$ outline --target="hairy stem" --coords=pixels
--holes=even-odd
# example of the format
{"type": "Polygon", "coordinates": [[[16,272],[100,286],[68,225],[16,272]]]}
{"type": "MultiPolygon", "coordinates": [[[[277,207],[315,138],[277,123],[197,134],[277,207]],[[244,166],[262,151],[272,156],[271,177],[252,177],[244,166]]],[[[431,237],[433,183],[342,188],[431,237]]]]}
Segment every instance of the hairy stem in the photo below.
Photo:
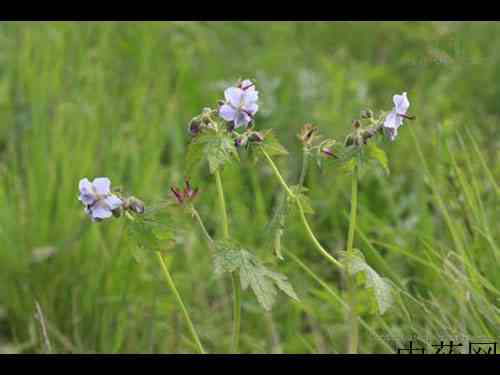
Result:
{"type": "MultiPolygon", "coordinates": [[[[354,276],[349,272],[347,273],[348,295],[350,331],[348,339],[347,350],[349,354],[356,354],[358,345],[358,320],[356,310],[356,293],[354,276]]],[[[351,197],[351,207],[347,246],[347,254],[350,259],[354,254],[353,244],[354,242],[354,234],[356,225],[358,180],[358,167],[357,164],[354,168],[352,176],[351,197]]]]}
{"type": "Polygon", "coordinates": [[[302,186],[303,186],[305,179],[307,171],[308,165],[309,156],[309,152],[304,146],[303,152],[302,165],[301,172],[299,178],[299,185],[302,186]]]}
{"type": "Polygon", "coordinates": [[[200,353],[205,355],[205,352],[197,333],[191,320],[188,312],[179,293],[169,272],[165,262],[160,252],[157,250],[157,256],[160,264],[168,285],[172,291],[182,311],[189,328],[191,334],[197,346],[200,353]]]}
{"type": "Polygon", "coordinates": [[[297,197],[291,190],[279,171],[272,159],[262,147],[261,149],[262,153],[263,153],[270,165],[274,173],[283,187],[291,199],[294,199],[298,207],[301,219],[308,235],[320,253],[329,261],[333,264],[340,269],[344,269],[344,266],[336,259],[325,250],[316,237],[311,229],[304,212],[302,205],[300,201],[297,197]]]}
{"type": "Polygon", "coordinates": [[[224,240],[229,238],[229,227],[226,206],[224,194],[220,172],[217,170],[215,173],[216,182],[218,195],[219,200],[220,212],[222,219],[222,230],[224,240]]]}
{"type": "Polygon", "coordinates": [[[231,272],[232,279],[232,283],[234,295],[233,306],[233,351],[238,354],[239,346],[240,327],[241,317],[241,290],[240,281],[238,276],[236,272],[231,272]]]}
{"type": "MultiPolygon", "coordinates": [[[[240,281],[236,272],[232,272],[233,300],[233,350],[236,354],[238,352],[240,331],[241,311],[241,290],[240,281]]],[[[219,200],[220,211],[222,218],[222,230],[224,239],[229,239],[229,227],[226,206],[222,182],[219,170],[216,170],[215,175],[219,200]]]]}
{"type": "Polygon", "coordinates": [[[190,206],[193,216],[197,221],[201,228],[204,235],[208,242],[211,247],[213,246],[213,242],[214,242],[212,238],[208,232],[201,217],[198,212],[194,207],[193,205],[190,206]]]}

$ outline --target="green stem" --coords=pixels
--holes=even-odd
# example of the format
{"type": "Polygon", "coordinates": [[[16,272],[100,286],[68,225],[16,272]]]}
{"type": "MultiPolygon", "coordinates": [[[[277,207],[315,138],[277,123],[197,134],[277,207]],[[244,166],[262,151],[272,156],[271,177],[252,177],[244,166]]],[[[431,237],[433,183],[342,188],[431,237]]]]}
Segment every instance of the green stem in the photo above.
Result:
{"type": "Polygon", "coordinates": [[[169,286],[174,294],[175,297],[183,313],[191,334],[201,354],[205,354],[203,347],[186,308],[178,291],[170,274],[163,258],[160,252],[157,250],[157,256],[159,261],[165,277],[169,286]]]}
{"type": "Polygon", "coordinates": [[[296,200],[296,196],[295,195],[290,189],[285,181],[282,176],[275,164],[271,158],[264,149],[261,146],[261,150],[264,156],[265,156],[279,181],[287,193],[290,197],[291,198],[296,200]]]}
{"type": "Polygon", "coordinates": [[[238,354],[239,346],[240,327],[241,317],[241,290],[240,281],[238,276],[236,272],[231,272],[232,280],[232,284],[234,293],[233,308],[233,351],[238,354]]]}
{"type": "Polygon", "coordinates": [[[222,226],[223,238],[228,240],[229,236],[229,227],[227,214],[226,205],[225,201],[224,194],[220,172],[217,170],[215,173],[216,182],[219,200],[220,209],[220,213],[222,217],[222,226]]]}
{"type": "Polygon", "coordinates": [[[304,183],[307,171],[309,156],[309,152],[304,146],[303,152],[302,167],[299,179],[299,184],[301,187],[304,183]]]}
{"type": "Polygon", "coordinates": [[[301,219],[308,235],[320,253],[329,261],[333,264],[340,269],[344,269],[343,264],[338,261],[324,249],[322,245],[321,245],[311,229],[304,212],[302,205],[300,201],[297,197],[291,190],[285,181],[275,164],[271,158],[262,147],[261,150],[268,161],[276,176],[287,193],[291,199],[294,199],[298,207],[301,219]]]}
{"type": "MultiPolygon", "coordinates": [[[[238,352],[240,331],[241,313],[241,288],[240,281],[235,271],[231,273],[232,278],[233,294],[233,350],[236,354],[238,352]]],[[[216,182],[219,199],[220,210],[222,218],[222,230],[224,239],[229,239],[229,227],[226,206],[220,173],[217,169],[215,173],[216,182]]]]}
{"type": "MultiPolygon", "coordinates": [[[[358,341],[358,320],[356,310],[356,294],[354,278],[349,271],[347,275],[349,311],[350,329],[350,334],[348,340],[348,353],[353,354],[357,353],[358,341]]],[[[354,235],[356,224],[357,205],[358,181],[358,168],[356,164],[353,170],[351,192],[351,209],[347,245],[347,254],[350,259],[354,254],[354,250],[353,246],[354,240],[354,235]]]]}
{"type": "Polygon", "coordinates": [[[202,231],[208,242],[211,247],[213,246],[213,242],[214,242],[212,238],[208,232],[205,226],[203,221],[198,212],[194,207],[192,204],[191,207],[190,206],[193,215],[199,224],[202,230],[202,231]]]}

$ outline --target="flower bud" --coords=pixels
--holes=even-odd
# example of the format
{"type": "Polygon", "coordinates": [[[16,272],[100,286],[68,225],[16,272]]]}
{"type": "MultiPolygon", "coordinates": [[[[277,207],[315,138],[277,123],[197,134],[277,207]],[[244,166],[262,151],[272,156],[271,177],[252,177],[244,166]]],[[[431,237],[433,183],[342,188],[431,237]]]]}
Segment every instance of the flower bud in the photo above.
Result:
{"type": "Polygon", "coordinates": [[[260,143],[264,141],[264,138],[262,134],[256,131],[253,131],[248,138],[250,142],[260,143]]]}
{"type": "Polygon", "coordinates": [[[241,135],[235,139],[235,147],[237,147],[237,148],[245,146],[247,143],[248,137],[245,135],[241,135]]]}
{"type": "Polygon", "coordinates": [[[325,156],[330,157],[335,157],[334,150],[332,148],[328,147],[324,147],[321,149],[321,153],[325,156]]]}
{"type": "Polygon", "coordinates": [[[351,134],[347,136],[344,144],[346,145],[344,146],[350,146],[354,144],[354,140],[352,135],[351,134]]]}
{"type": "Polygon", "coordinates": [[[119,218],[121,216],[122,212],[122,208],[121,207],[117,207],[119,208],[116,208],[112,210],[111,211],[114,217],[119,218]]]}
{"type": "Polygon", "coordinates": [[[371,110],[367,109],[368,110],[363,110],[361,113],[361,118],[368,119],[368,118],[372,118],[373,116],[373,112],[371,110]]]}
{"type": "Polygon", "coordinates": [[[309,123],[306,123],[301,129],[298,135],[297,135],[299,139],[304,146],[308,146],[311,145],[315,138],[316,138],[314,133],[317,132],[318,128],[309,123]]]}
{"type": "Polygon", "coordinates": [[[363,141],[365,144],[367,140],[377,134],[377,128],[371,127],[373,128],[368,128],[364,130],[361,132],[361,136],[363,140],[363,141]]]}
{"type": "Polygon", "coordinates": [[[354,120],[352,124],[352,127],[355,129],[359,129],[361,126],[360,122],[358,120],[354,120]]]}
{"type": "Polygon", "coordinates": [[[138,214],[143,214],[144,212],[144,202],[132,196],[129,198],[128,199],[128,208],[134,212],[138,214]]]}
{"type": "Polygon", "coordinates": [[[192,136],[194,136],[198,134],[201,130],[201,121],[196,117],[190,121],[190,122],[188,126],[188,130],[192,136]]]}

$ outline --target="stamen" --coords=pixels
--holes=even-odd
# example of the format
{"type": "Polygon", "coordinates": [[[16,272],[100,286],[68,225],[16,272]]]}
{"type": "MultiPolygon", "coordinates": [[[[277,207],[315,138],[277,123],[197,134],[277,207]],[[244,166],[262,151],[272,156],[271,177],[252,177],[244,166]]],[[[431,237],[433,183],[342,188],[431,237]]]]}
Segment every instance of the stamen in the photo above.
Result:
{"type": "Polygon", "coordinates": [[[398,116],[400,116],[409,120],[413,120],[417,117],[416,116],[412,116],[404,114],[398,114],[398,116]]]}
{"type": "Polygon", "coordinates": [[[256,84],[252,83],[246,86],[241,88],[243,91],[244,91],[251,87],[255,85],[256,84]]]}

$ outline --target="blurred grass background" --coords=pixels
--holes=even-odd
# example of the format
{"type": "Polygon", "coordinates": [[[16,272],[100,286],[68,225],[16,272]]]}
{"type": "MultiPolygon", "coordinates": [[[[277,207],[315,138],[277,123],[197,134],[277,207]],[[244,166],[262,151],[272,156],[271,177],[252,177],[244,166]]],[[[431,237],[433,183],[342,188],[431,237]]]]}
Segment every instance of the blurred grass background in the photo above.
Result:
{"type": "MultiPolygon", "coordinates": [[[[394,307],[381,317],[371,314],[361,302],[361,353],[386,353],[407,345],[410,339],[431,351],[431,344],[462,335],[468,338],[498,338],[500,324],[499,219],[500,23],[431,22],[161,22],[139,23],[50,22],[0,23],[0,348],[4,352],[47,352],[34,309],[37,300],[42,310],[53,352],[93,353],[98,352],[195,352],[187,328],[152,256],[137,253],[133,242],[125,236],[121,219],[92,225],[77,199],[79,179],[109,176],[114,183],[151,204],[167,197],[170,184],[182,183],[189,120],[205,106],[214,106],[226,87],[239,78],[255,78],[262,101],[256,127],[273,129],[292,154],[278,163],[292,182],[300,172],[300,147],[295,136],[304,122],[314,122],[325,134],[342,140],[363,108],[391,110],[393,94],[407,91],[416,121],[406,123],[396,143],[385,143],[392,173],[387,177],[374,168],[360,181],[359,214],[355,246],[363,251],[372,267],[391,280],[399,294],[394,307]]],[[[275,269],[288,275],[302,301],[294,302],[282,295],[272,312],[265,315],[250,292],[243,293],[241,350],[250,353],[344,353],[348,327],[343,301],[346,292],[340,275],[315,252],[297,219],[291,221],[284,240],[285,262],[275,260],[266,228],[281,189],[265,164],[254,167],[243,159],[242,164],[225,168],[223,175],[233,236],[248,245],[275,269]],[[315,276],[293,261],[295,253],[315,276]]],[[[208,352],[228,352],[231,340],[231,300],[217,286],[209,253],[197,228],[181,232],[169,266],[208,352]]],[[[321,172],[311,167],[306,180],[316,213],[310,220],[322,243],[334,253],[344,248],[347,232],[350,179],[333,168],[321,172]]],[[[213,234],[219,229],[213,178],[203,169],[192,181],[203,190],[197,205],[213,234]]]]}

